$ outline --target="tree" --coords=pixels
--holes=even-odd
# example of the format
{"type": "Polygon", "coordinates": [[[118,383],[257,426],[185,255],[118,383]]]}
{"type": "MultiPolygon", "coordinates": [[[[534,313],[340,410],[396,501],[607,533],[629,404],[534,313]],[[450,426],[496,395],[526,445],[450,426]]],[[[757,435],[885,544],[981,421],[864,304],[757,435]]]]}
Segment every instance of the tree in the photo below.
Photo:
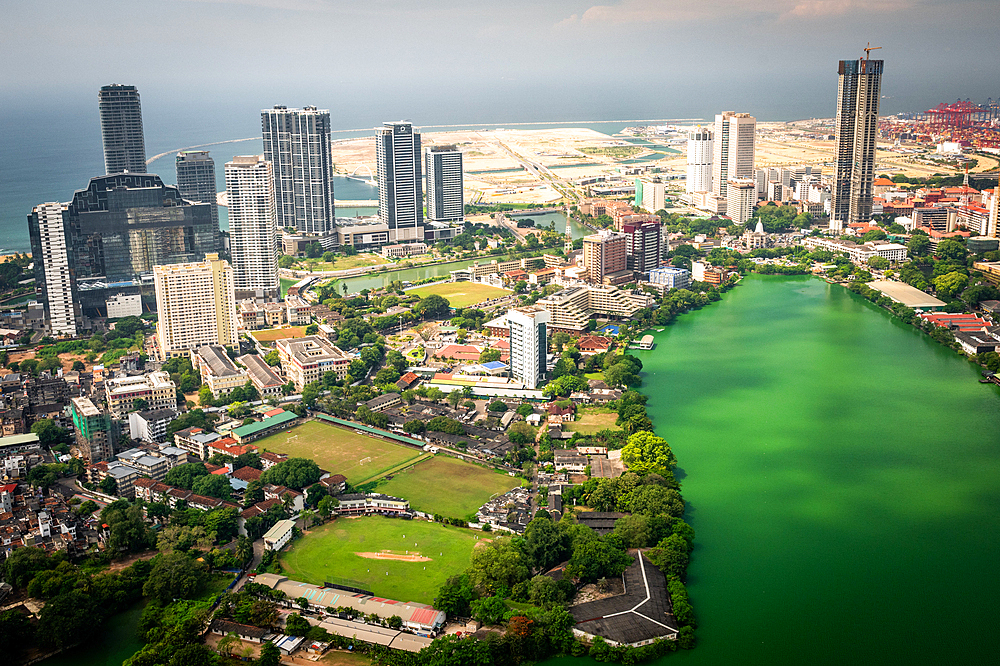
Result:
{"type": "Polygon", "coordinates": [[[263,484],[271,484],[280,485],[299,490],[318,482],[322,474],[317,464],[312,459],[298,458],[291,458],[286,461],[277,464],[262,473],[260,480],[263,484]]]}
{"type": "Polygon", "coordinates": [[[33,424],[31,428],[31,432],[38,435],[40,444],[50,449],[58,446],[62,444],[72,444],[73,440],[71,433],[68,430],[58,427],[52,419],[40,419],[33,424]]]}
{"type": "Polygon", "coordinates": [[[268,641],[262,645],[259,658],[256,663],[256,666],[279,666],[281,662],[281,654],[279,650],[272,642],[268,641]]]}
{"type": "Polygon", "coordinates": [[[107,476],[98,483],[100,490],[107,495],[114,495],[117,491],[117,484],[114,478],[110,476],[107,476]]]}
{"type": "Polygon", "coordinates": [[[202,565],[181,552],[160,553],[154,560],[152,569],[148,578],[143,587],[143,594],[154,599],[166,604],[177,598],[189,599],[195,597],[201,590],[205,582],[205,572],[202,565]]]}
{"type": "Polygon", "coordinates": [[[457,408],[460,403],[462,402],[463,398],[461,391],[456,390],[452,390],[447,397],[447,401],[452,408],[457,408]]]}
{"type": "Polygon", "coordinates": [[[506,538],[496,538],[485,547],[477,548],[473,553],[468,573],[470,580],[475,586],[488,592],[493,592],[502,588],[511,589],[518,583],[529,578],[530,572],[526,558],[511,540],[506,538]]]}
{"type": "Polygon", "coordinates": [[[101,513],[101,520],[108,525],[110,532],[108,547],[113,552],[124,551],[133,552],[145,549],[152,546],[155,541],[152,531],[146,526],[143,517],[142,507],[137,504],[133,505],[126,500],[118,500],[106,506],[101,513]]]}
{"type": "Polygon", "coordinates": [[[620,537],[625,545],[630,548],[644,548],[649,545],[652,533],[650,527],[650,522],[648,517],[643,515],[635,514],[621,517],[616,521],[615,526],[614,533],[620,537]]]}
{"type": "Polygon", "coordinates": [[[339,505],[339,501],[334,497],[328,495],[321,498],[318,503],[317,509],[324,518],[328,518],[336,509],[339,505]]]}
{"type": "Polygon", "coordinates": [[[432,294],[422,299],[412,308],[414,312],[420,314],[426,318],[441,318],[447,315],[450,309],[450,302],[445,298],[436,294],[432,294]]]}
{"type": "Polygon", "coordinates": [[[964,245],[959,241],[952,239],[943,239],[938,244],[936,251],[937,256],[945,260],[964,264],[967,256],[967,251],[964,245]]]}
{"type": "Polygon", "coordinates": [[[507,404],[500,400],[493,400],[488,404],[487,410],[491,412],[505,412],[509,410],[507,404]]]}
{"type": "Polygon", "coordinates": [[[564,535],[552,521],[549,517],[536,516],[527,525],[524,536],[524,548],[525,552],[531,560],[534,570],[544,572],[565,559],[567,543],[564,535]]]}
{"type": "Polygon", "coordinates": [[[76,590],[74,590],[49,600],[40,612],[37,636],[42,643],[59,648],[64,648],[79,642],[94,631],[95,619],[99,622],[103,615],[96,601],[92,596],[76,590]]]}
{"type": "Polygon", "coordinates": [[[913,234],[907,244],[908,253],[910,256],[919,257],[926,256],[930,250],[930,242],[928,236],[920,234],[913,234]]]}
{"type": "Polygon", "coordinates": [[[191,490],[195,480],[199,477],[208,475],[209,473],[203,462],[193,462],[191,463],[185,463],[172,468],[168,471],[165,480],[165,484],[185,489],[191,490]]]}
{"type": "Polygon", "coordinates": [[[631,563],[631,558],[623,551],[602,540],[592,540],[581,544],[575,548],[566,568],[566,576],[577,578],[583,582],[592,582],[602,577],[610,577],[619,576],[631,563]]]}
{"type": "Polygon", "coordinates": [[[228,477],[221,475],[210,475],[212,474],[198,477],[194,481],[190,490],[196,494],[226,500],[230,499],[232,495],[232,489],[228,477]]]}
{"type": "Polygon", "coordinates": [[[627,443],[622,449],[621,458],[629,470],[639,475],[643,475],[654,472],[662,475],[666,472],[670,472],[676,463],[676,459],[665,440],[647,431],[642,431],[629,436],[627,443]]]}
{"type": "Polygon", "coordinates": [[[534,413],[534,409],[530,403],[524,403],[519,405],[516,411],[518,414],[525,418],[534,413]]]}
{"type": "Polygon", "coordinates": [[[544,608],[548,608],[561,603],[565,602],[565,595],[557,582],[549,576],[541,575],[537,575],[529,581],[529,599],[531,603],[544,608]]]}
{"type": "Polygon", "coordinates": [[[291,613],[287,618],[284,633],[291,636],[305,636],[313,626],[307,620],[297,613],[291,613]]]}
{"type": "Polygon", "coordinates": [[[276,366],[280,365],[280,353],[276,350],[272,350],[265,355],[263,360],[267,365],[272,366],[276,366]]]}
{"type": "Polygon", "coordinates": [[[641,380],[635,372],[632,365],[626,362],[619,362],[605,370],[605,380],[610,386],[618,387],[635,386],[639,384],[641,380]]]}
{"type": "Polygon", "coordinates": [[[419,653],[420,663],[429,666],[493,666],[494,660],[489,643],[471,638],[450,634],[436,639],[419,653]]]}
{"type": "Polygon", "coordinates": [[[647,555],[650,561],[669,577],[674,576],[684,581],[689,560],[689,544],[678,534],[672,534],[659,542],[656,547],[648,551],[647,555]]]}
{"type": "Polygon", "coordinates": [[[495,625],[501,622],[508,609],[502,598],[498,595],[473,600],[470,605],[472,616],[484,625],[495,625]]]}
{"type": "Polygon", "coordinates": [[[965,290],[968,284],[968,277],[957,271],[953,271],[933,279],[933,284],[938,295],[943,299],[950,300],[965,290]]]}
{"type": "Polygon", "coordinates": [[[477,596],[467,574],[462,574],[449,577],[439,589],[438,595],[434,601],[434,607],[445,612],[451,618],[471,615],[470,604],[477,596]]]}
{"type": "Polygon", "coordinates": [[[888,260],[883,257],[875,255],[869,258],[867,264],[872,268],[879,270],[883,270],[888,268],[890,264],[888,260]]]}

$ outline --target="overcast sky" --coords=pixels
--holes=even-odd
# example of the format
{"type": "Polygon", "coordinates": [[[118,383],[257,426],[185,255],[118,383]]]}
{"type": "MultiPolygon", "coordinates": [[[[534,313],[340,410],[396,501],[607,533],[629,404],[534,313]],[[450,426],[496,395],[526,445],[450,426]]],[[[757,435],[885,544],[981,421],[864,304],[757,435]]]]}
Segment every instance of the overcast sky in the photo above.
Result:
{"type": "Polygon", "coordinates": [[[140,86],[144,109],[190,104],[252,109],[279,103],[337,108],[349,127],[369,116],[412,118],[417,124],[514,120],[607,119],[698,117],[725,109],[753,111],[762,119],[790,119],[834,114],[837,60],[862,56],[866,41],[884,48],[872,55],[885,60],[883,113],[925,109],[945,100],[1000,98],[1000,4],[995,0],[608,0],[601,4],[583,0],[116,0],[3,0],[0,27],[4,105],[16,100],[96,107],[96,89],[112,81],[140,86]]]}

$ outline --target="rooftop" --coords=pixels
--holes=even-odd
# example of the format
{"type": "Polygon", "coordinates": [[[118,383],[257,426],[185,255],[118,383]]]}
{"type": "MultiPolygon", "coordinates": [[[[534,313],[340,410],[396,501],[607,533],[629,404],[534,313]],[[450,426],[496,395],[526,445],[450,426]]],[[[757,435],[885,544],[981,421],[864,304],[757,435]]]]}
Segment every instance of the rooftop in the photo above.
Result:
{"type": "Polygon", "coordinates": [[[269,428],[293,421],[297,416],[292,412],[285,412],[273,417],[267,418],[259,422],[239,427],[232,430],[232,434],[240,438],[246,437],[269,428]]]}
{"type": "Polygon", "coordinates": [[[867,283],[869,287],[879,291],[892,300],[910,308],[931,309],[944,307],[946,303],[905,283],[884,280],[867,283]]]}
{"type": "Polygon", "coordinates": [[[196,354],[203,368],[207,367],[211,376],[218,377],[226,377],[239,375],[241,372],[229,357],[224,347],[217,345],[207,345],[197,349],[194,353],[196,354]]]}

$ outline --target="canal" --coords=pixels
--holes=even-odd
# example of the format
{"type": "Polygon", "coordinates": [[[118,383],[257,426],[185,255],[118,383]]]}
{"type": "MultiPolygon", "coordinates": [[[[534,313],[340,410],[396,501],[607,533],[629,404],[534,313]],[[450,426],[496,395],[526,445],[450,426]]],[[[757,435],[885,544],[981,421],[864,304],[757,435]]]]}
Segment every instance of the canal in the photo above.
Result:
{"type": "MultiPolygon", "coordinates": [[[[1000,395],[996,387],[978,384],[976,369],[954,353],[843,288],[811,277],[750,276],[717,303],[683,317],[655,336],[655,349],[636,353],[642,360],[649,415],[677,454],[689,521],[698,533],[688,586],[699,620],[698,647],[660,660],[695,665],[767,664],[773,666],[868,664],[890,665],[987,663],[993,660],[1000,581],[995,572],[1000,511],[1000,395]]],[[[566,666],[593,662],[577,658],[548,662],[566,666]]]]}

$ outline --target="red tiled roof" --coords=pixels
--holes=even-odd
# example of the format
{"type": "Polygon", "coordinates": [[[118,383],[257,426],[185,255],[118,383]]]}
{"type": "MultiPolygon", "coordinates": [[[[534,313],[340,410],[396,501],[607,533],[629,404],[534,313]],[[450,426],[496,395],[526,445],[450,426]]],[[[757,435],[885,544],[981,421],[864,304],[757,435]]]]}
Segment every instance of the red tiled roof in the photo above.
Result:
{"type": "Polygon", "coordinates": [[[278,408],[274,409],[264,413],[264,418],[275,416],[284,413],[285,410],[278,408]]]}
{"type": "Polygon", "coordinates": [[[249,482],[260,478],[262,472],[255,468],[248,466],[244,466],[234,471],[231,476],[236,479],[249,482]]]}

